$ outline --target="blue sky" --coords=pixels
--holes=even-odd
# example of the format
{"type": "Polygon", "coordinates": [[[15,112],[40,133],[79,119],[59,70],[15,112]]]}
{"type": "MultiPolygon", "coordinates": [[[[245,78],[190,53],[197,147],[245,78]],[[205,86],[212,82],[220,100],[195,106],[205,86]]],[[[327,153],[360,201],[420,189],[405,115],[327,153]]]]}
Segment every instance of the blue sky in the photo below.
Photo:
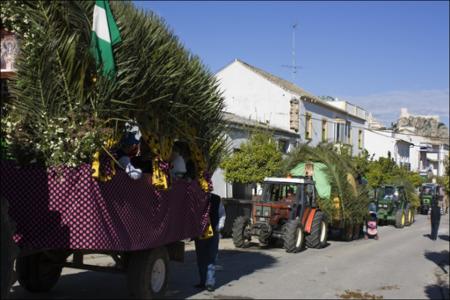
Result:
{"type": "Polygon", "coordinates": [[[407,107],[411,113],[439,115],[443,123],[449,124],[449,1],[377,2],[338,1],[304,2],[270,2],[221,2],[134,1],[137,7],[153,11],[164,19],[188,50],[200,56],[207,67],[214,73],[237,58],[288,80],[292,80],[291,70],[281,65],[290,65],[292,61],[292,24],[297,23],[296,38],[296,62],[302,67],[296,75],[295,83],[315,95],[329,95],[344,99],[361,106],[374,114],[379,120],[388,125],[398,117],[401,107],[407,107]]]}

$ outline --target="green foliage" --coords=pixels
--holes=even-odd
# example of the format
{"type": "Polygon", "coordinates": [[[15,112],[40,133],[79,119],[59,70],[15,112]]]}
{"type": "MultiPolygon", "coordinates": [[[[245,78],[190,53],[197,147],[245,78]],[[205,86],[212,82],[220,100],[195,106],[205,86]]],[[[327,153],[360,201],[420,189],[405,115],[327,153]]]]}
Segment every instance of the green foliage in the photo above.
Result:
{"type": "MultiPolygon", "coordinates": [[[[5,11],[11,16],[17,16],[11,22],[28,22],[32,26],[25,27],[14,25],[23,45],[32,45],[22,47],[17,62],[17,74],[11,89],[15,100],[8,105],[8,126],[1,126],[15,158],[24,162],[37,161],[46,165],[78,165],[83,162],[89,162],[94,152],[102,147],[110,137],[117,139],[123,122],[132,119],[136,120],[144,131],[154,133],[162,137],[183,138],[197,144],[211,169],[216,166],[224,148],[224,123],[222,119],[223,100],[213,74],[207,70],[198,58],[187,51],[161,19],[152,13],[145,13],[136,9],[130,2],[111,1],[111,7],[120,31],[122,42],[115,47],[114,54],[118,71],[116,78],[112,81],[97,74],[97,68],[89,50],[94,1],[19,1],[20,5],[9,5],[5,11]],[[22,20],[18,16],[26,16],[22,20]]],[[[2,3],[2,22],[4,17],[2,3]]]]}
{"type": "Polygon", "coordinates": [[[248,142],[241,144],[240,150],[226,157],[223,161],[221,165],[225,172],[225,179],[230,182],[251,183],[262,182],[266,176],[272,176],[279,171],[282,159],[282,155],[278,148],[276,143],[269,132],[261,132],[254,132],[248,142]]]}
{"type": "Polygon", "coordinates": [[[328,178],[331,186],[331,199],[319,199],[319,205],[329,219],[337,215],[345,223],[361,223],[367,214],[367,209],[369,201],[366,187],[360,185],[356,187],[356,193],[348,178],[355,178],[357,174],[356,170],[349,154],[341,152],[339,155],[332,144],[323,143],[314,148],[307,145],[302,145],[289,154],[283,163],[283,171],[287,172],[292,169],[300,162],[319,162],[324,163],[327,167],[328,178]],[[331,201],[336,197],[340,198],[340,206],[338,212],[331,201]]]}

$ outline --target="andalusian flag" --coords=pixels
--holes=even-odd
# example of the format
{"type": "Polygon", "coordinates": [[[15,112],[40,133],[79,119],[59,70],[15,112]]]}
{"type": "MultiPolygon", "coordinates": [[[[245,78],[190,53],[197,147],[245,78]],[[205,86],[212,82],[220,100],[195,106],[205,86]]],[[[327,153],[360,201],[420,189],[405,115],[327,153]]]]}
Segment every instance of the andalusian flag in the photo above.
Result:
{"type": "Polygon", "coordinates": [[[114,45],[121,41],[119,31],[117,25],[114,20],[109,4],[108,0],[97,0],[94,9],[91,42],[91,50],[96,60],[97,65],[102,65],[103,74],[113,77],[116,71],[112,47],[114,45]]]}

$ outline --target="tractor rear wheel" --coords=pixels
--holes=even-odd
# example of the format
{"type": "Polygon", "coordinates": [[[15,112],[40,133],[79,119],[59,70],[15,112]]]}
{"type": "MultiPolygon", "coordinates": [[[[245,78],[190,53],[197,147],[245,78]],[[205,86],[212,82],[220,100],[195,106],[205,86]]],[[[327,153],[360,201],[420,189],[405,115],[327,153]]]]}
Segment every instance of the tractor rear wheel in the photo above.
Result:
{"type": "Polygon", "coordinates": [[[283,237],[285,250],[289,253],[295,253],[299,252],[304,249],[305,239],[304,232],[299,220],[290,220],[286,225],[286,230],[283,237]]]}
{"type": "Polygon", "coordinates": [[[405,224],[405,220],[406,218],[405,213],[403,209],[398,209],[395,216],[395,227],[398,228],[403,228],[405,224]]]}
{"type": "Polygon", "coordinates": [[[328,225],[325,219],[325,215],[320,211],[315,213],[312,224],[310,234],[305,237],[306,246],[310,248],[323,248],[327,243],[327,237],[328,225]]]}
{"type": "Polygon", "coordinates": [[[242,248],[248,246],[251,237],[249,232],[251,227],[250,220],[248,217],[241,216],[236,218],[233,224],[232,231],[232,238],[234,245],[238,248],[242,248]]]}

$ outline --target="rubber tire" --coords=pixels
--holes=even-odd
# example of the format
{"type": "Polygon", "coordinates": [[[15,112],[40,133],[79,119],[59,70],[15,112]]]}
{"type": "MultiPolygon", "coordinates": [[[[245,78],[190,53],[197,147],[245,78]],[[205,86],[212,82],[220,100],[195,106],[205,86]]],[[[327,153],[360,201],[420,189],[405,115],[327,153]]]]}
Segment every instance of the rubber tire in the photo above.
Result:
{"type": "Polygon", "coordinates": [[[353,229],[352,240],[358,240],[361,236],[361,229],[362,225],[360,224],[354,224],[352,228],[353,229]]]}
{"type": "Polygon", "coordinates": [[[325,219],[325,215],[321,211],[317,211],[314,216],[313,221],[311,226],[311,230],[310,234],[306,235],[305,238],[305,243],[308,248],[315,248],[317,249],[325,247],[327,243],[327,239],[328,233],[327,234],[328,225],[325,219]],[[322,241],[320,240],[323,228],[323,224],[322,223],[326,224],[325,225],[325,236],[323,240],[322,241]]]}
{"type": "Polygon", "coordinates": [[[342,240],[343,240],[348,242],[353,240],[353,225],[345,225],[342,230],[342,232],[341,236],[342,240]]]}
{"type": "Polygon", "coordinates": [[[55,264],[55,261],[53,260],[43,252],[39,252],[34,254],[18,258],[16,262],[16,267],[18,280],[21,286],[27,290],[27,291],[35,293],[46,292],[52,289],[56,284],[61,276],[62,266],[55,264]]]}
{"type": "MultiPolygon", "coordinates": [[[[402,224],[402,217],[404,214],[404,210],[402,209],[398,209],[395,216],[395,227],[398,228],[403,228],[405,224],[402,224]]],[[[406,221],[406,217],[405,215],[405,219],[406,221]]]]}
{"type": "Polygon", "coordinates": [[[405,226],[410,226],[412,223],[412,219],[413,211],[408,204],[405,209],[405,226]]]}
{"type": "Polygon", "coordinates": [[[134,252],[131,254],[127,269],[127,282],[129,291],[133,298],[140,299],[159,299],[164,297],[168,286],[169,264],[169,256],[166,247],[161,247],[156,249],[134,252]],[[160,289],[156,291],[152,289],[151,282],[152,272],[155,262],[159,260],[161,258],[165,268],[164,281],[160,289]]]}
{"type": "Polygon", "coordinates": [[[233,243],[236,248],[243,248],[248,246],[249,242],[249,238],[244,236],[244,231],[247,226],[250,226],[250,219],[244,216],[240,216],[235,219],[235,220],[233,224],[232,231],[232,237],[233,243]]]}
{"type": "Polygon", "coordinates": [[[8,203],[6,199],[2,198],[0,199],[1,203],[1,299],[9,299],[9,292],[12,285],[13,275],[14,271],[13,270],[14,261],[18,253],[18,249],[15,244],[12,238],[12,235],[14,231],[14,227],[10,220],[8,213],[8,203]]]}
{"type": "Polygon", "coordinates": [[[286,230],[283,237],[285,251],[289,253],[295,253],[299,252],[303,250],[305,246],[305,235],[302,227],[299,221],[297,220],[290,220],[286,225],[286,230]],[[302,234],[301,235],[300,240],[300,244],[297,246],[298,237],[298,233],[302,234]]]}

